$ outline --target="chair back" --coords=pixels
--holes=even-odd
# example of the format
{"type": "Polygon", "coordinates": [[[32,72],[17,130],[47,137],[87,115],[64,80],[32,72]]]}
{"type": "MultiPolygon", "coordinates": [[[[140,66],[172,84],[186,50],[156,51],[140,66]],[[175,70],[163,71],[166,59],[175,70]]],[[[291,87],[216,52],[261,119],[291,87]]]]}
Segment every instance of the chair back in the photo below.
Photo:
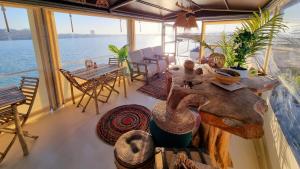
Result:
{"type": "Polygon", "coordinates": [[[111,65],[116,65],[120,66],[120,63],[118,58],[109,58],[109,60],[108,64],[111,65]]]}
{"type": "Polygon", "coordinates": [[[136,50],[138,51],[129,52],[128,58],[130,62],[143,63],[144,61],[144,57],[141,50],[136,50]]]}
{"type": "Polygon", "coordinates": [[[154,55],[163,55],[163,50],[161,46],[156,46],[152,48],[154,55]]]}
{"type": "Polygon", "coordinates": [[[34,102],[37,92],[39,84],[39,78],[31,77],[22,77],[20,84],[20,89],[26,98],[26,102],[23,104],[21,105],[28,105],[28,108],[26,113],[24,117],[23,124],[25,123],[29,116],[31,112],[34,102]]]}
{"type": "Polygon", "coordinates": [[[77,80],[71,75],[69,71],[62,69],[58,70],[62,73],[65,78],[69,81],[71,85],[75,87],[79,90],[82,91],[81,87],[77,80]]]}

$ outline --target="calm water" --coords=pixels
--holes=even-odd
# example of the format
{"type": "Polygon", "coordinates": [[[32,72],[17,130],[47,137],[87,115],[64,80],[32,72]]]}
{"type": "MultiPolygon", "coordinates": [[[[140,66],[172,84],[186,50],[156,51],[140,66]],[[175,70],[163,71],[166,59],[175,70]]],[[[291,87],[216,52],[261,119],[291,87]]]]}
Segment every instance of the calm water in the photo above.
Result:
{"type": "MultiPolygon", "coordinates": [[[[107,63],[109,57],[113,57],[111,53],[108,49],[108,44],[113,44],[119,47],[127,44],[127,35],[115,35],[113,36],[101,36],[93,38],[79,38],[59,39],[59,45],[62,67],[68,69],[73,69],[84,66],[84,59],[92,59],[98,63],[107,63]]],[[[0,87],[14,84],[18,84],[21,76],[38,76],[39,71],[37,66],[34,48],[32,40],[12,40],[10,41],[0,41],[0,87]]],[[[137,48],[160,45],[161,39],[161,35],[137,35],[137,48]]]]}

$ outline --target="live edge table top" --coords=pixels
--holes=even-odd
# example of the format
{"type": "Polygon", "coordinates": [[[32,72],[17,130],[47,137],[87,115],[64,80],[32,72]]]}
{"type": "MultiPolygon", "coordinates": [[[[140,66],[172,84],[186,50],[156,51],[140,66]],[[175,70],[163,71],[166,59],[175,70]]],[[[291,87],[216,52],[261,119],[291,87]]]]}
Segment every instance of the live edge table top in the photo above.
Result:
{"type": "Polygon", "coordinates": [[[170,88],[178,87],[185,92],[191,94],[198,94],[207,98],[209,102],[208,104],[202,106],[200,110],[201,120],[206,123],[247,139],[263,137],[263,115],[267,110],[267,105],[265,101],[257,95],[254,92],[265,91],[271,88],[272,84],[275,84],[275,81],[265,79],[260,77],[254,78],[250,78],[246,80],[241,80],[241,83],[247,86],[247,87],[230,92],[219,87],[211,83],[214,78],[212,74],[208,70],[204,69],[204,75],[197,75],[194,73],[189,73],[185,72],[183,67],[179,67],[179,71],[171,68],[167,71],[167,78],[172,78],[172,87],[170,88]],[[183,87],[184,85],[184,80],[194,81],[200,83],[192,87],[192,89],[183,87]]]}

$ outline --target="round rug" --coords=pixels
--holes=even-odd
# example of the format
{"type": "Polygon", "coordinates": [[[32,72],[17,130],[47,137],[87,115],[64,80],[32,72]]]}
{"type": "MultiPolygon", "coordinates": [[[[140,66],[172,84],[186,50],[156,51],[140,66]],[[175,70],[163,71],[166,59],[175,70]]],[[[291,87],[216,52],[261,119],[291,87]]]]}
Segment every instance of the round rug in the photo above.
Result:
{"type": "Polygon", "coordinates": [[[118,138],[123,134],[129,131],[134,130],[140,130],[147,131],[149,126],[149,124],[151,117],[151,111],[145,107],[144,106],[132,104],[133,105],[125,105],[114,108],[107,112],[99,121],[97,125],[97,133],[100,138],[109,144],[114,145],[118,138]]]}

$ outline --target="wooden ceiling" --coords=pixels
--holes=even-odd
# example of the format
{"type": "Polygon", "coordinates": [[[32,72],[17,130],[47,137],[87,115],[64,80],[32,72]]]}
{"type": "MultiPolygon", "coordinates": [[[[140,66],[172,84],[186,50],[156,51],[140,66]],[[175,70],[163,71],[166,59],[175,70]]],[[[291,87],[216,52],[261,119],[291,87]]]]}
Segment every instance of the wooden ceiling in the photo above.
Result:
{"type": "MultiPolygon", "coordinates": [[[[272,0],[26,0],[25,3],[45,4],[50,5],[52,4],[58,6],[70,6],[78,8],[82,8],[101,11],[107,13],[111,13],[119,15],[138,17],[142,17],[145,19],[170,20],[174,19],[177,13],[181,11],[181,9],[175,5],[177,1],[184,4],[190,6],[194,10],[197,17],[213,17],[235,15],[251,14],[254,11],[258,11],[259,8],[263,8],[269,4],[272,0]],[[107,1],[107,5],[100,5],[106,1],[107,1]]],[[[24,4],[24,0],[11,0],[14,1],[18,1],[24,4]]]]}

